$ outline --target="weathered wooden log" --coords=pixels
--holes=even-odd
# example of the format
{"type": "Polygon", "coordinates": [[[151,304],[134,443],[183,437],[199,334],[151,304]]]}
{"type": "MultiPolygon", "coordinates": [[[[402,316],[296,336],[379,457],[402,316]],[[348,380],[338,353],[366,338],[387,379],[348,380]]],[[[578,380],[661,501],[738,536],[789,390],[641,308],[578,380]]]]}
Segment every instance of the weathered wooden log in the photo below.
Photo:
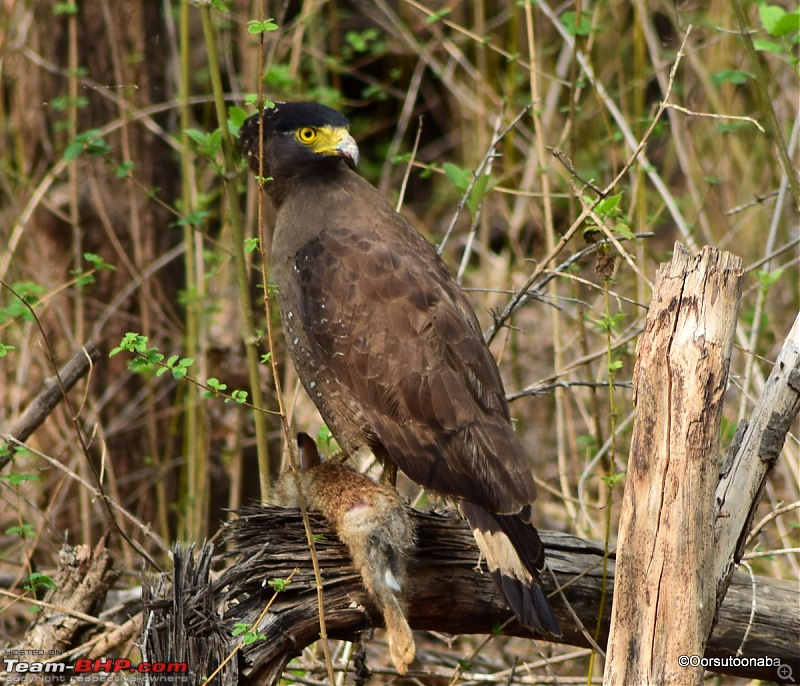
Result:
{"type": "Polygon", "coordinates": [[[617,544],[617,572],[611,630],[604,680],[605,684],[701,684],[704,667],[679,665],[677,655],[702,655],[713,622],[717,587],[714,577],[714,497],[721,466],[718,454],[721,418],[741,291],[742,259],[708,247],[694,257],[677,243],[671,263],[660,266],[643,334],[639,339],[633,381],[637,410],[626,477],[617,544]]]}
{"type": "MultiPolygon", "coordinates": [[[[226,530],[237,559],[216,581],[180,572],[185,587],[166,594],[167,600],[158,600],[152,589],[145,606],[147,659],[171,661],[188,652],[175,653],[182,634],[201,647],[207,635],[213,637],[215,656],[234,650],[240,640],[231,636],[235,625],[252,625],[272,599],[271,607],[257,627],[262,638],[240,648],[234,660],[234,670],[221,684],[270,684],[280,677],[290,660],[319,638],[316,589],[301,517],[296,510],[267,506],[246,509],[226,530]],[[276,593],[270,583],[295,573],[285,590],[276,593]]],[[[468,526],[456,516],[413,513],[418,535],[418,550],[411,566],[410,624],[413,629],[458,634],[474,633],[530,636],[516,621],[486,572],[476,568],[478,553],[468,526]]],[[[800,589],[793,583],[760,578],[736,574],[719,614],[720,620],[706,647],[706,657],[741,655],[749,656],[791,656],[800,642],[800,589]],[[751,607],[756,610],[750,622],[751,607]]],[[[331,638],[355,640],[362,631],[381,624],[381,616],[367,596],[343,546],[317,515],[311,519],[323,581],[327,630],[331,638]]],[[[567,534],[540,531],[547,553],[548,563],[578,619],[587,627],[595,626],[602,579],[602,546],[567,534]]],[[[564,633],[563,643],[587,647],[586,638],[562,600],[554,595],[551,600],[564,633]]],[[[774,671],[723,666],[714,671],[752,677],[773,678],[774,671]]],[[[175,563],[181,571],[191,564],[184,549],[175,550],[175,563]]],[[[611,613],[607,603],[599,645],[605,645],[611,613]]],[[[613,593],[614,558],[610,559],[608,593],[613,593]]],[[[546,591],[556,590],[553,579],[545,576],[546,591]]],[[[520,656],[520,660],[534,659],[535,653],[520,656]]]]}

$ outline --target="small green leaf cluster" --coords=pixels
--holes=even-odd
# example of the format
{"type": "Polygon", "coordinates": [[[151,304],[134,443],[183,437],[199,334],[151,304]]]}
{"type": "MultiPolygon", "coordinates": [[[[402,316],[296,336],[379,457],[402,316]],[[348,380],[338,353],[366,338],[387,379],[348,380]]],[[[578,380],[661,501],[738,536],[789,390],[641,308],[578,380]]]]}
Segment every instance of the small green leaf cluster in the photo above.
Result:
{"type": "Polygon", "coordinates": [[[126,351],[134,354],[135,356],[129,363],[128,367],[131,371],[142,373],[152,371],[158,364],[162,363],[164,356],[156,347],[147,347],[148,337],[142,335],[134,332],[127,332],[118,346],[109,353],[109,357],[113,357],[121,352],[126,351]]]}
{"type": "Polygon", "coordinates": [[[378,30],[374,28],[369,28],[359,31],[354,30],[348,31],[345,35],[345,45],[343,46],[341,56],[347,61],[357,54],[368,54],[374,56],[378,56],[384,54],[387,49],[387,45],[385,41],[380,38],[380,34],[378,30]]]}
{"type": "Polygon", "coordinates": [[[289,583],[292,581],[288,579],[279,578],[277,579],[272,579],[267,582],[270,587],[276,592],[281,592],[285,590],[289,583]]]}
{"type": "Polygon", "coordinates": [[[75,282],[77,286],[84,286],[95,282],[94,272],[103,271],[115,271],[117,267],[106,262],[103,258],[96,254],[87,252],[83,254],[83,259],[91,265],[89,269],[85,270],[81,269],[71,270],[71,274],[76,277],[75,282]]]}
{"type": "Polygon", "coordinates": [[[29,481],[34,481],[39,479],[38,474],[24,473],[10,473],[0,475],[0,480],[7,481],[11,486],[16,487],[21,485],[29,481]]]}
{"type": "Polygon", "coordinates": [[[238,404],[246,404],[248,397],[248,392],[241,390],[232,390],[229,394],[225,394],[228,388],[227,384],[220,382],[216,377],[212,377],[206,380],[206,385],[209,389],[204,392],[203,396],[207,398],[212,398],[226,396],[224,401],[225,403],[234,402],[238,404]]]}
{"type": "Polygon", "coordinates": [[[572,36],[588,36],[592,34],[593,27],[587,12],[582,12],[578,20],[574,11],[566,11],[561,16],[562,22],[568,34],[572,36]]]}
{"type": "Polygon", "coordinates": [[[78,12],[78,6],[73,2],[57,2],[53,7],[53,14],[57,16],[62,15],[76,15],[78,12]]]}
{"type": "Polygon", "coordinates": [[[258,641],[265,640],[266,636],[255,628],[251,628],[248,624],[238,623],[234,625],[234,628],[231,634],[235,637],[241,637],[241,640],[244,645],[250,645],[258,641]]]}
{"type": "MultiPolygon", "coordinates": [[[[635,236],[626,222],[622,220],[623,213],[620,207],[620,203],[623,195],[622,191],[619,193],[605,197],[595,207],[594,212],[603,222],[614,221],[613,229],[618,235],[628,240],[634,240],[635,236]]],[[[590,217],[587,221],[588,227],[583,231],[585,238],[591,238],[592,234],[597,231],[597,225],[594,219],[590,217]]],[[[587,198],[585,200],[587,204],[591,204],[591,200],[587,198]]]]}
{"type": "MultiPolygon", "coordinates": [[[[110,358],[122,352],[128,352],[134,355],[127,367],[133,372],[144,374],[149,373],[159,377],[169,372],[176,381],[188,376],[188,371],[194,363],[194,358],[172,355],[167,357],[156,347],[148,347],[148,337],[134,332],[128,332],[123,337],[119,345],[108,354],[110,358]]],[[[233,402],[245,405],[248,401],[248,392],[243,390],[233,390],[227,392],[228,386],[212,376],[203,384],[191,378],[189,380],[205,388],[204,397],[208,398],[223,397],[226,403],[233,402]]]]}
{"type": "Polygon", "coordinates": [[[39,589],[43,588],[51,590],[56,590],[57,586],[51,578],[45,574],[38,572],[32,572],[23,582],[23,588],[30,593],[36,593],[39,589]]]}
{"type": "Polygon", "coordinates": [[[611,488],[615,486],[620,482],[621,482],[625,475],[625,472],[601,476],[600,479],[604,482],[611,488]]]}
{"type": "Polygon", "coordinates": [[[101,157],[111,152],[111,148],[102,137],[99,129],[90,129],[77,135],[74,140],[69,143],[64,152],[63,157],[66,162],[70,162],[76,159],[82,154],[86,154],[101,157]]]}
{"type": "Polygon", "coordinates": [[[17,319],[28,322],[34,322],[34,316],[28,306],[35,309],[35,307],[41,300],[40,296],[45,292],[45,288],[40,284],[30,281],[20,281],[12,284],[13,289],[19,297],[14,297],[6,307],[0,307],[0,324],[17,319]]]}
{"type": "Polygon", "coordinates": [[[256,34],[256,35],[278,30],[278,26],[273,19],[263,20],[264,21],[254,20],[247,21],[247,31],[251,34],[256,34]]]}
{"type": "Polygon", "coordinates": [[[762,293],[765,295],[769,292],[770,288],[780,279],[786,268],[781,268],[773,271],[769,272],[763,270],[759,271],[758,275],[759,287],[762,293]]]}
{"type": "Polygon", "coordinates": [[[5,534],[10,535],[17,535],[22,539],[31,539],[35,537],[36,530],[34,526],[28,523],[24,523],[19,525],[9,527],[5,530],[5,534]]]}
{"type": "Polygon", "coordinates": [[[792,64],[797,64],[798,60],[795,49],[800,41],[800,9],[788,12],[779,6],[762,2],[759,6],[759,17],[763,30],[774,40],[762,39],[756,39],[752,42],[756,50],[781,56],[789,59],[792,64]]]}
{"type": "MultiPolygon", "coordinates": [[[[217,154],[221,151],[222,139],[222,131],[218,128],[211,132],[205,132],[192,128],[188,128],[183,131],[197,145],[197,151],[200,155],[210,158],[216,165],[216,160],[217,154]]],[[[222,172],[222,168],[217,165],[219,171],[222,172]]]]}
{"type": "Polygon", "coordinates": [[[444,174],[462,196],[470,192],[466,199],[466,204],[468,208],[473,214],[477,211],[486,195],[494,186],[490,181],[490,176],[486,174],[482,174],[476,178],[472,172],[457,165],[447,162],[442,167],[444,174]]]}

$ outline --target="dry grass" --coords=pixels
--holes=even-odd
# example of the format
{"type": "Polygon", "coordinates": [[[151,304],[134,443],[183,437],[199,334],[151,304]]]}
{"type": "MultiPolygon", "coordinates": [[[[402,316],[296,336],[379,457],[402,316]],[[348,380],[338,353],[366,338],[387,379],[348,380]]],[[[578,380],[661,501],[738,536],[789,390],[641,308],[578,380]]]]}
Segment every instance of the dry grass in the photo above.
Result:
{"type": "MultiPolygon", "coordinates": [[[[214,17],[223,81],[231,104],[240,105],[265,71],[265,95],[273,99],[319,99],[347,111],[363,153],[362,173],[394,200],[411,165],[402,211],[432,242],[442,240],[462,195],[450,179],[485,162],[492,179],[479,207],[462,211],[445,246],[445,258],[462,279],[487,330],[533,273],[554,274],[491,340],[510,394],[515,418],[541,484],[539,526],[613,541],[621,486],[609,493],[600,477],[625,470],[633,409],[630,385],[636,338],[643,324],[655,271],[678,239],[693,249],[709,244],[742,256],[747,270],[723,428],[724,448],[758,396],[777,352],[799,308],[797,191],[773,141],[779,136],[798,165],[797,31],[781,39],[767,35],[755,6],[744,6],[754,41],[773,41],[785,54],[760,51],[754,65],[729,0],[710,0],[704,10],[678,11],[672,3],[616,0],[574,6],[492,0],[472,2],[308,0],[266,7],[280,28],[265,35],[265,63],[258,65],[259,41],[245,27],[260,11],[243,3],[214,17]],[[606,218],[627,254],[609,248],[617,267],[611,279],[597,260],[599,235],[584,222],[559,252],[552,250],[588,203],[624,169],[612,193],[623,193],[616,216],[606,218]],[[690,23],[692,27],[664,113],[636,161],[632,157],[667,90],[669,76],[690,23]],[[533,106],[497,144],[496,155],[487,160],[494,137],[533,102],[533,106]],[[621,363],[609,388],[608,353],[621,363]],[[609,499],[613,517],[607,532],[604,512],[609,499]],[[418,150],[410,155],[420,125],[418,150]]],[[[80,15],[58,14],[57,3],[8,0],[0,15],[0,279],[28,294],[59,364],[90,337],[108,354],[128,331],[143,335],[166,356],[193,357],[188,376],[204,384],[212,376],[233,389],[248,389],[229,209],[220,181],[221,154],[206,155],[182,131],[215,129],[209,68],[196,9],[182,29],[179,8],[167,19],[158,3],[82,3],[80,15]],[[84,152],[73,157],[75,137],[91,129],[103,140],[84,137],[84,152]],[[115,268],[98,270],[81,256],[88,251],[115,268]],[[94,271],[94,284],[76,281],[94,271]]],[[[161,541],[212,536],[228,508],[259,496],[253,417],[248,407],[205,396],[192,380],[129,371],[127,352],[105,360],[72,398],[90,448],[83,454],[68,410],[62,405],[30,441],[31,453],[16,456],[12,473],[37,475],[34,481],[0,484],[0,563],[14,587],[34,569],[52,570],[62,540],[93,542],[111,525],[91,486],[90,459],[111,499],[155,533],[151,537],[120,516],[123,528],[158,560],[167,560],[161,541]],[[75,476],[38,457],[46,453],[75,476]]],[[[53,369],[40,331],[7,287],[0,289],[0,344],[12,346],[0,360],[0,432],[6,432],[53,369]]],[[[797,504],[800,499],[800,449],[792,435],[769,482],[757,517],[766,520],[749,550],[777,552],[750,561],[759,575],[799,578],[797,504]]],[[[321,421],[300,391],[277,336],[276,358],[289,414],[296,427],[316,432],[321,421]]],[[[512,654],[536,662],[528,646],[512,640],[487,653],[481,671],[506,680],[512,654]]],[[[440,672],[478,643],[467,639],[420,645],[440,672]]],[[[280,421],[269,413],[265,447],[273,477],[284,452],[280,421]]],[[[552,672],[587,679],[584,653],[565,653],[552,672]]],[[[239,177],[247,235],[257,235],[256,195],[239,177]]],[[[1,639],[13,641],[25,623],[0,602],[1,639]]],[[[142,563],[136,551],[117,538],[119,557],[133,585],[142,563]]],[[[265,410],[278,409],[268,364],[260,366],[265,410]]],[[[266,319],[254,284],[255,326],[263,333],[266,319]]],[[[261,281],[254,251],[252,283],[261,281]]]]}

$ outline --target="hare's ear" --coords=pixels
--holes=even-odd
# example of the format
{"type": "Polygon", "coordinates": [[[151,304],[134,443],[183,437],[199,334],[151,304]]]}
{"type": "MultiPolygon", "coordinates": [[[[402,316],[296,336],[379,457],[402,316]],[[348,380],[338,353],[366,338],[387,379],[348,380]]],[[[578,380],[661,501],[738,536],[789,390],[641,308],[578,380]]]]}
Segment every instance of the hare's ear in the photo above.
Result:
{"type": "Polygon", "coordinates": [[[299,449],[300,461],[300,470],[306,471],[320,464],[320,458],[315,441],[307,434],[300,431],[297,435],[297,444],[299,449]]]}

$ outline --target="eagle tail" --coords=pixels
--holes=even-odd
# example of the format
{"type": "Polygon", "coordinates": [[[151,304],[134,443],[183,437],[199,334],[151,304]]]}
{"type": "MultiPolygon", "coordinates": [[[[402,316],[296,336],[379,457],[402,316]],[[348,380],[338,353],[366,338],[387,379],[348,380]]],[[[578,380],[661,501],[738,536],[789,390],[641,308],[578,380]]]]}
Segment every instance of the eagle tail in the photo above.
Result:
{"type": "Polygon", "coordinates": [[[471,527],[477,543],[486,560],[496,586],[500,589],[521,624],[532,631],[543,632],[557,637],[561,635],[561,630],[548,601],[540,585],[539,574],[544,566],[544,549],[535,528],[518,514],[506,515],[491,513],[473,502],[461,501],[461,510],[471,527]]]}

